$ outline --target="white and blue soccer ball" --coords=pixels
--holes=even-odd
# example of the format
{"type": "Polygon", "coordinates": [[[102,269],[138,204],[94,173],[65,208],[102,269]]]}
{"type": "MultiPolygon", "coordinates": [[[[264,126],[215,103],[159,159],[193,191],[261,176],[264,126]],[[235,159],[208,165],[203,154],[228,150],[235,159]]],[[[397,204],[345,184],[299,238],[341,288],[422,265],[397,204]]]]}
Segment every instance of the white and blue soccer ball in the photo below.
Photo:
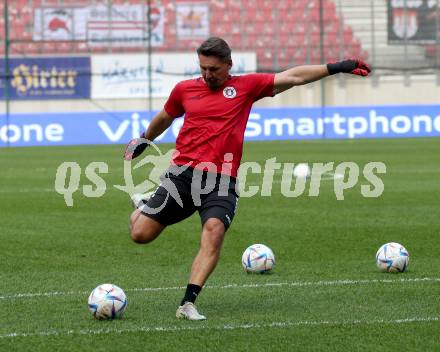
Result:
{"type": "Polygon", "coordinates": [[[398,273],[403,272],[407,269],[409,262],[409,253],[403,245],[394,242],[390,242],[385,244],[380,247],[376,254],[376,264],[378,268],[382,271],[387,272],[398,273]]]}
{"type": "Polygon", "coordinates": [[[243,268],[246,272],[253,273],[264,273],[268,272],[272,270],[275,264],[275,257],[271,249],[265,245],[261,244],[254,244],[246,248],[242,256],[242,264],[243,268]]]}
{"type": "Polygon", "coordinates": [[[106,320],[121,318],[126,309],[128,303],[127,298],[123,290],[118,286],[111,284],[103,284],[96,287],[91,293],[88,299],[88,306],[95,319],[106,320]]]}

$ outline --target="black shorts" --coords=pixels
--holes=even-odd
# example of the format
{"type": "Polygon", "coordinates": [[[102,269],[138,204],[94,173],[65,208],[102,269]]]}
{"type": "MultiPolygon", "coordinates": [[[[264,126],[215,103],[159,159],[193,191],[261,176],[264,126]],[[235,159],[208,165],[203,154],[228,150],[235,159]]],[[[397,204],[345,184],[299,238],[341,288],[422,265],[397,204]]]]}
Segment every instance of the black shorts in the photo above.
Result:
{"type": "Polygon", "coordinates": [[[196,211],[198,211],[201,219],[202,225],[210,218],[216,218],[221,220],[224,224],[227,230],[230,225],[234,217],[238,203],[238,195],[235,188],[236,184],[236,179],[225,175],[209,173],[191,168],[187,168],[183,171],[176,166],[171,166],[161,178],[161,183],[142,208],[142,214],[151,218],[166,226],[177,223],[189,217],[196,211]]]}

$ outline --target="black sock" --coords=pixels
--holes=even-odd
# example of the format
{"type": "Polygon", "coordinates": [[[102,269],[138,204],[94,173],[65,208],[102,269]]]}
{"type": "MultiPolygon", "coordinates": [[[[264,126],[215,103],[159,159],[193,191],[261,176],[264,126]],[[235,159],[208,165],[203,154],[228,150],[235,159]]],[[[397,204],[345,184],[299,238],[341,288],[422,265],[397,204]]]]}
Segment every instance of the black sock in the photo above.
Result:
{"type": "Polygon", "coordinates": [[[189,302],[194,303],[202,288],[200,286],[192,284],[188,284],[186,290],[185,295],[181,302],[181,306],[182,305],[186,302],[189,302]]]}

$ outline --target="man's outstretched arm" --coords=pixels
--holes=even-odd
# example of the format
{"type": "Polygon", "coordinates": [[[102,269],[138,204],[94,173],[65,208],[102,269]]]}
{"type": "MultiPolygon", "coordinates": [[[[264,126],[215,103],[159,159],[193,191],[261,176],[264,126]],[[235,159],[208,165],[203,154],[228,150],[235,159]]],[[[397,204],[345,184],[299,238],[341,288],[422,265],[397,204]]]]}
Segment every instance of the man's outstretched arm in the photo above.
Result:
{"type": "Polygon", "coordinates": [[[149,144],[144,140],[152,141],[167,129],[172,123],[174,119],[163,109],[157,113],[151,121],[146,131],[141,134],[139,138],[132,139],[127,145],[125,149],[124,156],[124,160],[130,160],[135,158],[141,154],[147,148],[149,144]]]}
{"type": "Polygon", "coordinates": [[[276,74],[274,81],[274,94],[278,94],[286,90],[295,86],[302,85],[319,80],[327,76],[338,73],[348,73],[363,76],[367,76],[371,71],[370,66],[360,59],[351,59],[338,62],[320,65],[310,65],[298,66],[276,74]]]}

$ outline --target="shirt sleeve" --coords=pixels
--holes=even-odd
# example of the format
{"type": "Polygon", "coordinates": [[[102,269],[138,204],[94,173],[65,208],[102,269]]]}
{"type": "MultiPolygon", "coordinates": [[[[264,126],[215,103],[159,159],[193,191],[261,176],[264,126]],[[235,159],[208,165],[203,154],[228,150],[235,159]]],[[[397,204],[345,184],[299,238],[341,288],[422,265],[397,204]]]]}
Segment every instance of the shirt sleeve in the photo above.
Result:
{"type": "Polygon", "coordinates": [[[181,84],[178,83],[173,89],[164,106],[164,110],[168,113],[168,115],[174,118],[176,118],[182,116],[185,112],[183,105],[182,92],[182,88],[181,84]]]}
{"type": "Polygon", "coordinates": [[[251,93],[254,98],[254,102],[265,97],[274,97],[274,80],[275,74],[263,73],[256,73],[247,75],[247,83],[248,87],[251,93]]]}

